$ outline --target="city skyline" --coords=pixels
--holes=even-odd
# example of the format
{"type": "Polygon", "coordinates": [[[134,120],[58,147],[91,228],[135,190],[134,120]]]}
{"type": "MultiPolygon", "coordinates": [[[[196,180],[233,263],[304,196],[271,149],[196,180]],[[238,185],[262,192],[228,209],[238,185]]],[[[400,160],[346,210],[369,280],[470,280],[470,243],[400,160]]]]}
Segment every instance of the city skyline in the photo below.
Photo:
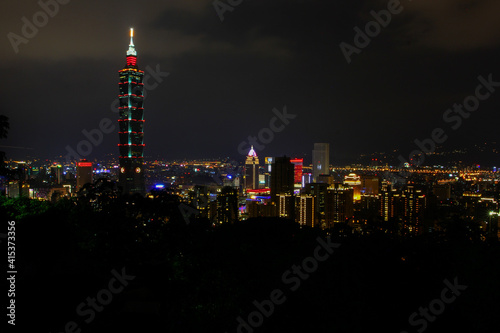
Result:
{"type": "Polygon", "coordinates": [[[308,0],[245,1],[241,0],[99,1],[25,0],[5,3],[0,19],[0,32],[4,34],[0,66],[4,79],[0,119],[0,217],[5,224],[0,236],[7,258],[7,305],[4,318],[14,330],[52,332],[339,332],[492,332],[498,327],[500,238],[500,142],[497,113],[500,108],[500,2],[492,0],[308,0]]]}

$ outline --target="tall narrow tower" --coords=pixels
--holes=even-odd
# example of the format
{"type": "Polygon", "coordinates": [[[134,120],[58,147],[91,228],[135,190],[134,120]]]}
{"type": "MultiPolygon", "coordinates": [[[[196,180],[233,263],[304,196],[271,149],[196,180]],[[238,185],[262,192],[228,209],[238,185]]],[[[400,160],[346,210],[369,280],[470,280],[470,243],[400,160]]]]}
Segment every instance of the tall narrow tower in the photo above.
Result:
{"type": "Polygon", "coordinates": [[[245,162],[245,171],[244,173],[245,181],[244,185],[246,190],[253,189],[259,189],[259,160],[257,155],[252,145],[245,162]]]}
{"type": "Polygon", "coordinates": [[[126,63],[125,67],[119,71],[119,93],[119,139],[120,165],[119,184],[122,188],[124,194],[132,194],[137,193],[144,195],[145,189],[144,178],[143,155],[144,145],[143,141],[144,115],[143,100],[144,102],[143,89],[143,80],[144,72],[138,69],[137,64],[137,53],[133,41],[134,30],[130,29],[130,44],[127,52],[126,63]]]}

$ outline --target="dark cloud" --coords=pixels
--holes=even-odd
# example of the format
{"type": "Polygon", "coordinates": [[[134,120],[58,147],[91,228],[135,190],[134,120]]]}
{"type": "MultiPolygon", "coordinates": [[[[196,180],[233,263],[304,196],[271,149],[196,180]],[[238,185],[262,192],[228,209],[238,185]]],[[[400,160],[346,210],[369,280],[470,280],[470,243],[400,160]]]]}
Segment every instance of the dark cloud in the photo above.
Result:
{"type": "MultiPolygon", "coordinates": [[[[401,42],[411,44],[416,47],[428,47],[450,51],[464,51],[483,48],[492,48],[500,45],[500,22],[497,17],[500,10],[500,2],[493,0],[424,0],[412,1],[402,0],[403,11],[396,19],[400,29],[396,31],[401,42]]],[[[367,6],[371,6],[376,11],[387,6],[388,0],[367,1],[367,6]]]]}
{"type": "MultiPolygon", "coordinates": [[[[124,64],[130,25],[136,28],[136,43],[141,68],[158,66],[171,75],[148,95],[146,103],[146,155],[168,158],[238,156],[237,144],[269,125],[274,107],[281,109],[285,105],[296,117],[259,155],[308,155],[315,141],[330,141],[335,162],[346,161],[359,153],[403,147],[410,150],[413,139],[426,137],[436,127],[443,126],[442,115],[445,110],[475,91],[477,76],[492,73],[500,82],[498,35],[494,14],[499,12],[497,1],[403,1],[404,10],[348,65],[339,47],[340,42],[353,43],[355,26],[363,27],[371,18],[370,11],[387,7],[387,1],[337,1],[315,0],[244,1],[220,21],[210,1],[72,1],[66,5],[16,54],[5,37],[0,52],[3,61],[0,68],[7,79],[3,87],[4,102],[2,112],[11,117],[11,130],[3,145],[35,148],[34,154],[49,157],[64,153],[66,145],[75,146],[84,137],[80,131],[97,127],[102,118],[116,119],[109,106],[117,95],[117,72],[124,64]]],[[[495,122],[500,97],[493,94],[456,134],[458,144],[478,133],[497,133],[495,122]]],[[[35,1],[9,2],[0,24],[2,33],[20,32],[22,16],[31,16],[40,9],[35,1]]],[[[108,152],[116,152],[117,133],[105,136],[102,144],[94,148],[92,156],[99,157],[108,152]]],[[[8,156],[23,156],[26,151],[7,150],[8,156]]]]}

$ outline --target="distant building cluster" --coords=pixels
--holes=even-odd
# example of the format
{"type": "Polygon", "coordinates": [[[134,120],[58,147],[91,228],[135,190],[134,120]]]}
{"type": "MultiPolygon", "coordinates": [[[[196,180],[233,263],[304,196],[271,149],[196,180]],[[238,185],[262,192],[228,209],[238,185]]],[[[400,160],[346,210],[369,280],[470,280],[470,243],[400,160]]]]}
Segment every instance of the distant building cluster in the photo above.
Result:
{"type": "MultiPolygon", "coordinates": [[[[456,168],[432,167],[413,169],[378,165],[335,167],[325,162],[329,153],[318,153],[326,144],[316,144],[313,151],[315,158],[310,165],[306,165],[303,158],[277,157],[266,157],[261,160],[252,146],[245,158],[240,161],[222,160],[166,161],[156,160],[143,162],[146,196],[152,197],[160,191],[178,196],[181,201],[199,211],[199,216],[209,219],[214,225],[234,222],[256,217],[279,217],[289,219],[306,226],[325,229],[347,226],[358,232],[363,232],[376,226],[379,231],[404,235],[419,235],[439,230],[441,220],[455,216],[477,222],[483,230],[492,233],[498,233],[500,189],[500,172],[495,169],[483,170],[476,166],[460,169],[456,168]],[[324,172],[313,174],[320,163],[324,172]]],[[[83,160],[66,163],[45,160],[19,161],[6,161],[12,176],[0,184],[8,197],[21,197],[52,201],[85,195],[103,181],[114,184],[119,194],[123,182],[120,161],[114,157],[104,161],[91,161],[83,160]]]]}

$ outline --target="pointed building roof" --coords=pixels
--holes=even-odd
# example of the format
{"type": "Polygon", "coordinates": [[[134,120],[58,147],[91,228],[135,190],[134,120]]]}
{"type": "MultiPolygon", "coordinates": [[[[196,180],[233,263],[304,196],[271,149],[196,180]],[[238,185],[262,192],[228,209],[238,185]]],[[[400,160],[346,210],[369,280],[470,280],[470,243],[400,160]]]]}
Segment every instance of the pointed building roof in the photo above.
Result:
{"type": "Polygon", "coordinates": [[[130,30],[130,43],[129,48],[127,52],[127,56],[137,56],[137,52],[136,52],[134,43],[133,42],[134,29],[132,27],[130,30]]]}
{"type": "Polygon", "coordinates": [[[256,157],[256,158],[258,157],[253,147],[253,145],[252,145],[250,150],[248,154],[248,157],[256,157]]]}

